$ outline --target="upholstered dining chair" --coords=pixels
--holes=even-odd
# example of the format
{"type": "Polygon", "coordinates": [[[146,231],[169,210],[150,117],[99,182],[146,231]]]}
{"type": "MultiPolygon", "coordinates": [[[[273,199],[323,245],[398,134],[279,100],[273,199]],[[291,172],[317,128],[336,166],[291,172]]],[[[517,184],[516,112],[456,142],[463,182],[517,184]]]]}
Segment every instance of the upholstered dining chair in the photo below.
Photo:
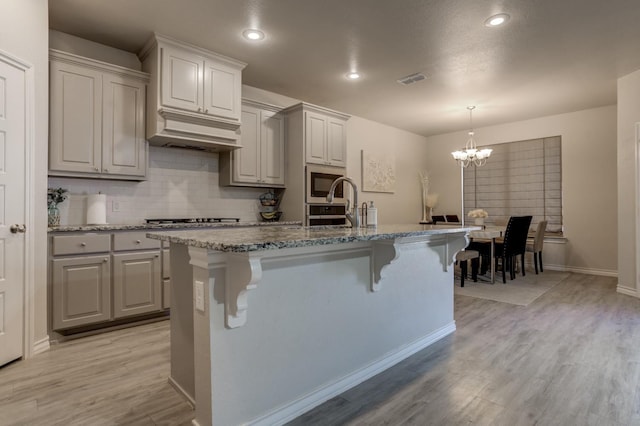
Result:
{"type": "Polygon", "coordinates": [[[459,263],[461,268],[461,287],[464,287],[464,281],[467,275],[468,267],[468,261],[471,260],[472,274],[472,280],[477,283],[477,278],[479,266],[479,252],[474,250],[462,250],[457,253],[455,258],[457,263],[459,263]]]}
{"type": "Polygon", "coordinates": [[[533,253],[533,257],[534,263],[535,273],[538,274],[538,263],[539,265],[540,272],[543,272],[542,253],[543,246],[544,240],[544,235],[547,225],[547,221],[540,221],[537,226],[535,234],[533,240],[528,239],[526,246],[526,252],[530,252],[533,253]]]}
{"type": "Polygon", "coordinates": [[[512,216],[507,225],[503,242],[496,242],[495,255],[496,259],[493,261],[501,260],[503,277],[503,283],[506,283],[506,270],[508,269],[510,273],[510,279],[515,279],[515,263],[519,254],[521,257],[522,271],[522,275],[525,276],[524,260],[528,233],[532,218],[532,216],[512,216]]]}

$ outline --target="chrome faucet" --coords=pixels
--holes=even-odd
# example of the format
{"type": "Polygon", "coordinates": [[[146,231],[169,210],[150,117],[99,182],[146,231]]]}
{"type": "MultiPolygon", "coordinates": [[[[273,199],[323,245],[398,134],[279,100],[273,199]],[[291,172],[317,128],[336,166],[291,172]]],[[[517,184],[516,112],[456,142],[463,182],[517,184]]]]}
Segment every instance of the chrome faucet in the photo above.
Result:
{"type": "Polygon", "coordinates": [[[358,203],[358,191],[357,186],[354,181],[350,178],[346,177],[340,177],[334,180],[329,190],[327,197],[327,202],[331,204],[333,203],[333,201],[335,190],[338,184],[343,181],[348,183],[352,186],[354,195],[353,206],[353,211],[351,212],[349,206],[349,202],[347,202],[346,212],[346,216],[350,223],[353,228],[360,228],[360,217],[358,203]]]}

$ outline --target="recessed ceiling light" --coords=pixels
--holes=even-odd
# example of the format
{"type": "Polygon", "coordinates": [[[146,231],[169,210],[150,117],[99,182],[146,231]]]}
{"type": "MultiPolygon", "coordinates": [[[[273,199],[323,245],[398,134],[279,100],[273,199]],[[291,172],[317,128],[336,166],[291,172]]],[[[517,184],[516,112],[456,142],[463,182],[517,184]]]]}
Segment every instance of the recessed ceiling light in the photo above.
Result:
{"type": "Polygon", "coordinates": [[[352,80],[356,80],[360,78],[360,74],[356,72],[350,72],[347,74],[347,78],[352,80]]]}
{"type": "Polygon", "coordinates": [[[248,29],[244,31],[243,30],[243,35],[246,39],[254,41],[262,40],[266,37],[262,31],[255,29],[248,29]]]}
{"type": "Polygon", "coordinates": [[[510,18],[509,14],[502,13],[501,14],[497,14],[490,17],[485,21],[485,26],[490,27],[494,27],[502,25],[507,22],[510,18]]]}

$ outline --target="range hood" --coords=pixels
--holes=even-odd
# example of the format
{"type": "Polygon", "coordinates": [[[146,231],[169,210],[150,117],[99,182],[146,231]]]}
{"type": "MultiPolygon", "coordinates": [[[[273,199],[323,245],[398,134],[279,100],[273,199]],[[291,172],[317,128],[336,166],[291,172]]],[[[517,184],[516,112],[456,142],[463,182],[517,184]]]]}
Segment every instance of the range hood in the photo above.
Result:
{"type": "Polygon", "coordinates": [[[222,152],[234,150],[243,147],[239,144],[240,136],[240,123],[219,118],[215,119],[183,111],[175,112],[171,109],[161,108],[158,113],[155,129],[151,129],[147,126],[147,137],[151,145],[169,147],[188,148],[213,152],[222,152]]]}
{"type": "Polygon", "coordinates": [[[159,146],[189,148],[217,152],[231,151],[239,148],[241,117],[241,75],[246,63],[216,53],[211,51],[155,33],[139,53],[143,70],[151,75],[147,96],[147,104],[146,137],[150,144],[159,146]]]}

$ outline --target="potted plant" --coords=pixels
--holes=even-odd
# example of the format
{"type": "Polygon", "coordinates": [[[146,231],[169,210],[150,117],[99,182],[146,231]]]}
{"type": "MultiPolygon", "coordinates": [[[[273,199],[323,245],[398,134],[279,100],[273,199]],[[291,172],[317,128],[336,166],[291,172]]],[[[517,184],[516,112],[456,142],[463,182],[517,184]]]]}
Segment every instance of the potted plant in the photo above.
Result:
{"type": "Polygon", "coordinates": [[[487,216],[488,218],[488,213],[486,210],[480,209],[474,209],[476,210],[471,210],[468,214],[468,216],[475,219],[475,224],[478,225],[482,225],[484,224],[484,220],[487,216]]]}
{"type": "Polygon", "coordinates": [[[58,208],[58,204],[64,201],[67,197],[66,193],[69,192],[65,189],[61,188],[48,188],[48,226],[52,227],[60,225],[60,213],[58,208]]]}

